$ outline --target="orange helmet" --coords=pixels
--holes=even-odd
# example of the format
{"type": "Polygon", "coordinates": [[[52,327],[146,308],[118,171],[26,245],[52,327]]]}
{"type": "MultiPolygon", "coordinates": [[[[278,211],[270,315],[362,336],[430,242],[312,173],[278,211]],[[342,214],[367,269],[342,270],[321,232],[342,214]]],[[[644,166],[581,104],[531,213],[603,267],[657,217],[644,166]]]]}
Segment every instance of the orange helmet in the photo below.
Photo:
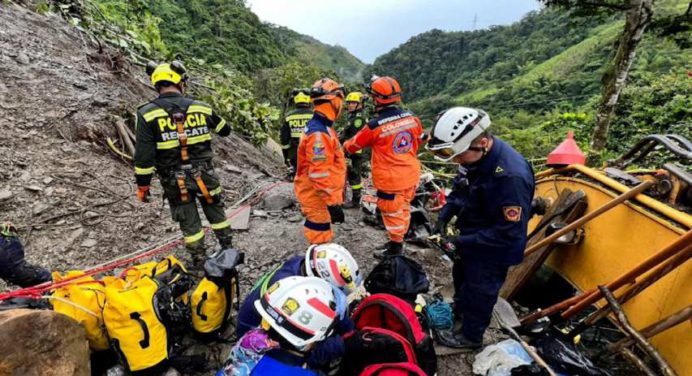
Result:
{"type": "Polygon", "coordinates": [[[382,77],[378,77],[372,80],[369,87],[367,89],[369,93],[373,96],[374,100],[377,105],[384,105],[396,103],[401,101],[401,88],[398,82],[394,78],[387,76],[382,77]]]}
{"type": "Polygon", "coordinates": [[[310,95],[313,101],[313,102],[326,101],[330,101],[335,98],[339,96],[342,100],[345,96],[345,91],[344,86],[339,84],[333,80],[329,78],[323,78],[323,79],[316,81],[311,88],[310,95]]]}

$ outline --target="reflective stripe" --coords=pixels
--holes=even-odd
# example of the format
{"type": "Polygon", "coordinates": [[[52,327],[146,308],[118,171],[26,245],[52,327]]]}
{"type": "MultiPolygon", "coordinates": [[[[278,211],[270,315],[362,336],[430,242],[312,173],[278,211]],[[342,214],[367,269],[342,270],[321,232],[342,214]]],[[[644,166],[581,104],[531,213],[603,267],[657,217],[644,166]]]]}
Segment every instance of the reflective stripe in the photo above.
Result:
{"type": "Polygon", "coordinates": [[[391,213],[388,213],[382,212],[382,215],[385,216],[392,217],[396,217],[403,213],[402,209],[401,211],[400,209],[399,211],[391,213]]]}
{"type": "Polygon", "coordinates": [[[192,105],[188,107],[187,112],[188,113],[193,113],[197,112],[198,113],[202,113],[208,115],[212,115],[212,109],[209,107],[201,105],[192,105]]]}
{"type": "Polygon", "coordinates": [[[217,133],[221,131],[226,124],[226,123],[225,119],[221,119],[221,120],[215,129],[216,134],[217,133]]]}
{"type": "Polygon", "coordinates": [[[404,226],[402,225],[398,226],[389,226],[391,227],[385,226],[386,230],[391,231],[396,230],[400,230],[404,229],[404,226]]]}
{"type": "Polygon", "coordinates": [[[193,235],[189,236],[185,236],[184,239],[185,244],[189,244],[198,241],[204,237],[204,235],[205,235],[203,230],[200,230],[199,232],[193,235]]]}
{"type": "Polygon", "coordinates": [[[212,137],[211,134],[205,134],[203,135],[191,137],[188,138],[187,143],[189,145],[191,145],[207,141],[211,141],[212,137]]]}
{"type": "Polygon", "coordinates": [[[292,138],[300,138],[304,132],[292,132],[291,135],[292,138]]]}
{"type": "Polygon", "coordinates": [[[358,190],[362,189],[362,184],[357,184],[355,185],[351,185],[351,188],[354,190],[358,190]]]}
{"type": "Polygon", "coordinates": [[[212,196],[218,195],[218,194],[222,193],[222,188],[220,186],[216,188],[210,191],[209,190],[209,195],[212,196]]]}
{"type": "Polygon", "coordinates": [[[172,149],[177,147],[180,145],[178,140],[170,140],[172,141],[159,142],[158,141],[156,145],[158,150],[172,149]]]}
{"type": "Polygon", "coordinates": [[[211,224],[211,228],[214,230],[218,230],[226,228],[231,226],[231,222],[229,220],[225,220],[225,221],[219,223],[213,224],[211,224]]]}
{"type": "Polygon", "coordinates": [[[146,175],[153,174],[155,171],[155,167],[144,168],[136,167],[135,168],[135,174],[138,175],[146,175]]]}
{"type": "Polygon", "coordinates": [[[169,115],[168,114],[165,110],[161,109],[156,109],[151,111],[150,111],[142,115],[143,119],[147,122],[149,122],[154,119],[160,117],[166,117],[169,115]]]}
{"type": "Polygon", "coordinates": [[[282,147],[282,149],[286,150],[284,149],[288,149],[292,146],[289,144],[285,145],[280,146],[282,147]]]}
{"type": "Polygon", "coordinates": [[[311,178],[319,178],[331,176],[329,172],[324,172],[322,173],[310,173],[309,176],[311,178]]]}

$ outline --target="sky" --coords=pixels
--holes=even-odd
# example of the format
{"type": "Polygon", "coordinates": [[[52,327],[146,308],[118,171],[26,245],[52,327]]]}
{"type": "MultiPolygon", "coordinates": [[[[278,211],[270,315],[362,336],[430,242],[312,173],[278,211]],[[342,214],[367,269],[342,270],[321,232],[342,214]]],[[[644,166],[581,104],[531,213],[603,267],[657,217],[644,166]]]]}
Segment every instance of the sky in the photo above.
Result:
{"type": "Polygon", "coordinates": [[[261,20],[290,28],[298,32],[312,36],[325,43],[346,47],[353,54],[366,63],[372,63],[376,57],[385,53],[405,42],[413,36],[435,28],[447,31],[472,30],[487,28],[488,26],[509,24],[519,20],[529,11],[539,9],[541,5],[535,0],[247,0],[248,5],[261,20]]]}

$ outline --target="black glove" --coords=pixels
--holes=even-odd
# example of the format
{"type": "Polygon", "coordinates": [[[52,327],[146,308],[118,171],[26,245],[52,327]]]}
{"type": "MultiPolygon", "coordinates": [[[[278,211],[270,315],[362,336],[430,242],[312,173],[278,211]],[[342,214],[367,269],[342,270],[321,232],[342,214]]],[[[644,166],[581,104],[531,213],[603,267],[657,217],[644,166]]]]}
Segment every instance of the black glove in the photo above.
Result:
{"type": "Polygon", "coordinates": [[[334,205],[332,206],[328,206],[328,210],[331,218],[331,223],[335,224],[342,223],[345,221],[345,217],[342,206],[340,205],[334,205]]]}

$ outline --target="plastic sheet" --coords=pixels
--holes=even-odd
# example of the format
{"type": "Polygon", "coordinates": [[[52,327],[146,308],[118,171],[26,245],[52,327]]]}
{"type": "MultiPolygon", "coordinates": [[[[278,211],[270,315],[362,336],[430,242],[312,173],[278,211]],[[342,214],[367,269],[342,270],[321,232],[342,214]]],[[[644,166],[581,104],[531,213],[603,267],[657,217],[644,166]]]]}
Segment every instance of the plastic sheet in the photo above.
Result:
{"type": "Polygon", "coordinates": [[[475,356],[473,367],[474,374],[489,376],[511,376],[512,369],[523,365],[531,365],[532,359],[523,348],[520,343],[511,339],[509,339],[493,345],[488,346],[475,356]]]}
{"type": "Polygon", "coordinates": [[[560,340],[555,334],[548,331],[533,341],[532,344],[536,349],[539,354],[551,367],[556,372],[569,375],[588,376],[611,376],[608,372],[597,367],[584,355],[577,350],[575,346],[560,340]]]}

